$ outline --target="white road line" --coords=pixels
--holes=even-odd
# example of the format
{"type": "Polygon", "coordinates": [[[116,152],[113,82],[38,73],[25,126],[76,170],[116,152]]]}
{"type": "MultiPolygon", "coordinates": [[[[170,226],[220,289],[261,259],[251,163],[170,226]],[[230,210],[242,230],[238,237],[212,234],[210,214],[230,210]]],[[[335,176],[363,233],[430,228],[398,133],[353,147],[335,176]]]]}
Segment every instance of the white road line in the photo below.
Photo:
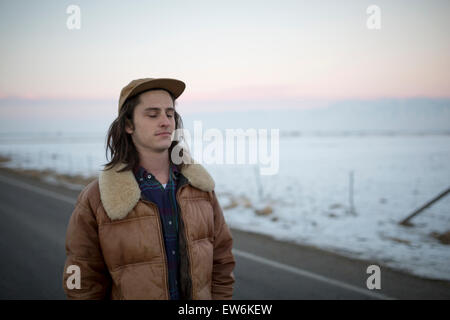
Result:
{"type": "Polygon", "coordinates": [[[76,203],[76,199],[56,193],[56,192],[51,191],[41,188],[28,184],[12,179],[5,177],[0,175],[0,181],[13,185],[17,187],[25,189],[42,195],[54,198],[58,200],[66,202],[70,204],[75,205],[76,203]]]}
{"type": "MultiPolygon", "coordinates": [[[[314,279],[332,285],[362,294],[377,299],[386,299],[390,300],[395,299],[379,293],[372,292],[367,289],[363,289],[337,280],[332,279],[304,270],[290,266],[255,255],[241,250],[233,249],[233,253],[238,256],[245,258],[267,265],[289,272],[302,276],[314,279]]],[[[0,175],[0,181],[46,196],[75,205],[76,203],[76,199],[34,186],[18,181],[0,175]]]]}
{"type": "Polygon", "coordinates": [[[233,254],[250,260],[289,272],[305,277],[306,277],[332,285],[352,291],[356,292],[369,297],[378,299],[387,300],[394,300],[394,298],[386,296],[386,295],[370,291],[369,289],[365,289],[358,287],[336,280],[304,270],[264,258],[241,250],[233,249],[233,254]]]}

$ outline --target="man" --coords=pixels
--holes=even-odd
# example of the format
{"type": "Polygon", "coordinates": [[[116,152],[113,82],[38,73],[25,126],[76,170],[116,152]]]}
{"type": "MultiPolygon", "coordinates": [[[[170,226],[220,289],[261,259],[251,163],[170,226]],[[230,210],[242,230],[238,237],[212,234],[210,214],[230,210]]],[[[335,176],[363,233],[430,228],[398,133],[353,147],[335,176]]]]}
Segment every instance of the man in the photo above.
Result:
{"type": "Polygon", "coordinates": [[[131,81],[121,92],[119,100],[119,114],[109,128],[107,149],[111,155],[111,160],[96,180],[87,185],[80,194],[67,229],[66,242],[67,257],[64,270],[63,287],[69,299],[232,299],[235,261],[232,252],[232,237],[215,194],[213,179],[201,165],[189,162],[176,165],[172,158],[177,142],[171,140],[171,134],[182,125],[181,118],[175,110],[175,101],[185,89],[185,84],[180,80],[159,78],[145,78],[131,81]],[[75,280],[79,269],[79,286],[75,280]]]}

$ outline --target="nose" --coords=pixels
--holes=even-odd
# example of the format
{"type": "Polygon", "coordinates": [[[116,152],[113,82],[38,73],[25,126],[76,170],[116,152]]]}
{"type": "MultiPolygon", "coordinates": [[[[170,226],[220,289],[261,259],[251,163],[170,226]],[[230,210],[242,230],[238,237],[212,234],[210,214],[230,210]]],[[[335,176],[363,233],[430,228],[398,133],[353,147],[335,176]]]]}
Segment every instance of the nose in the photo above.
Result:
{"type": "Polygon", "coordinates": [[[161,118],[160,126],[163,127],[168,127],[170,124],[170,120],[167,116],[166,114],[163,114],[161,118]]]}

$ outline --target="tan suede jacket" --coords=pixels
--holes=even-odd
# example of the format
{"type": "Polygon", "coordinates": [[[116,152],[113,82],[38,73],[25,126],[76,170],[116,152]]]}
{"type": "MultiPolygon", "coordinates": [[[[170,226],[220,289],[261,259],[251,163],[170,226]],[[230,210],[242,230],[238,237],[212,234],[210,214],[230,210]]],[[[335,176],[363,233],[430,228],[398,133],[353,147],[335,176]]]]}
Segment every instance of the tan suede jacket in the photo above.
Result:
{"type": "MultiPolygon", "coordinates": [[[[75,208],[70,219],[66,236],[66,259],[63,277],[64,291],[69,299],[169,299],[168,276],[163,236],[158,209],[155,204],[141,198],[141,192],[132,171],[115,172],[124,166],[120,165],[107,171],[102,171],[99,178],[88,184],[80,194],[75,208]],[[80,288],[74,287],[76,273],[73,268],[79,268],[80,288]]],[[[180,253],[180,294],[183,299],[232,299],[235,261],[232,252],[232,237],[214,191],[214,181],[205,169],[199,164],[191,164],[182,168],[176,197],[180,207],[179,249],[180,253]]]]}

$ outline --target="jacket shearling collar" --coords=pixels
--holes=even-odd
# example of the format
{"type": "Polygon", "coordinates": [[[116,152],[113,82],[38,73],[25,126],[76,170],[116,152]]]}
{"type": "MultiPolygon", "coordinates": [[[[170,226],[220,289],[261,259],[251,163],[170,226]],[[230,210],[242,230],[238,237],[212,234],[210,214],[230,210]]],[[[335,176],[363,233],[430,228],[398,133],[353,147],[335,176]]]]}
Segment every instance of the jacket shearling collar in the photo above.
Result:
{"type": "MultiPolygon", "coordinates": [[[[99,179],[99,188],[101,201],[108,216],[111,220],[116,220],[125,218],[129,212],[133,209],[138,202],[141,196],[141,191],[132,170],[121,172],[116,172],[125,166],[125,164],[120,164],[108,170],[100,172],[99,179]]],[[[197,163],[184,165],[181,170],[181,174],[187,178],[189,184],[203,191],[213,191],[215,186],[214,181],[204,167],[197,163]]]]}

